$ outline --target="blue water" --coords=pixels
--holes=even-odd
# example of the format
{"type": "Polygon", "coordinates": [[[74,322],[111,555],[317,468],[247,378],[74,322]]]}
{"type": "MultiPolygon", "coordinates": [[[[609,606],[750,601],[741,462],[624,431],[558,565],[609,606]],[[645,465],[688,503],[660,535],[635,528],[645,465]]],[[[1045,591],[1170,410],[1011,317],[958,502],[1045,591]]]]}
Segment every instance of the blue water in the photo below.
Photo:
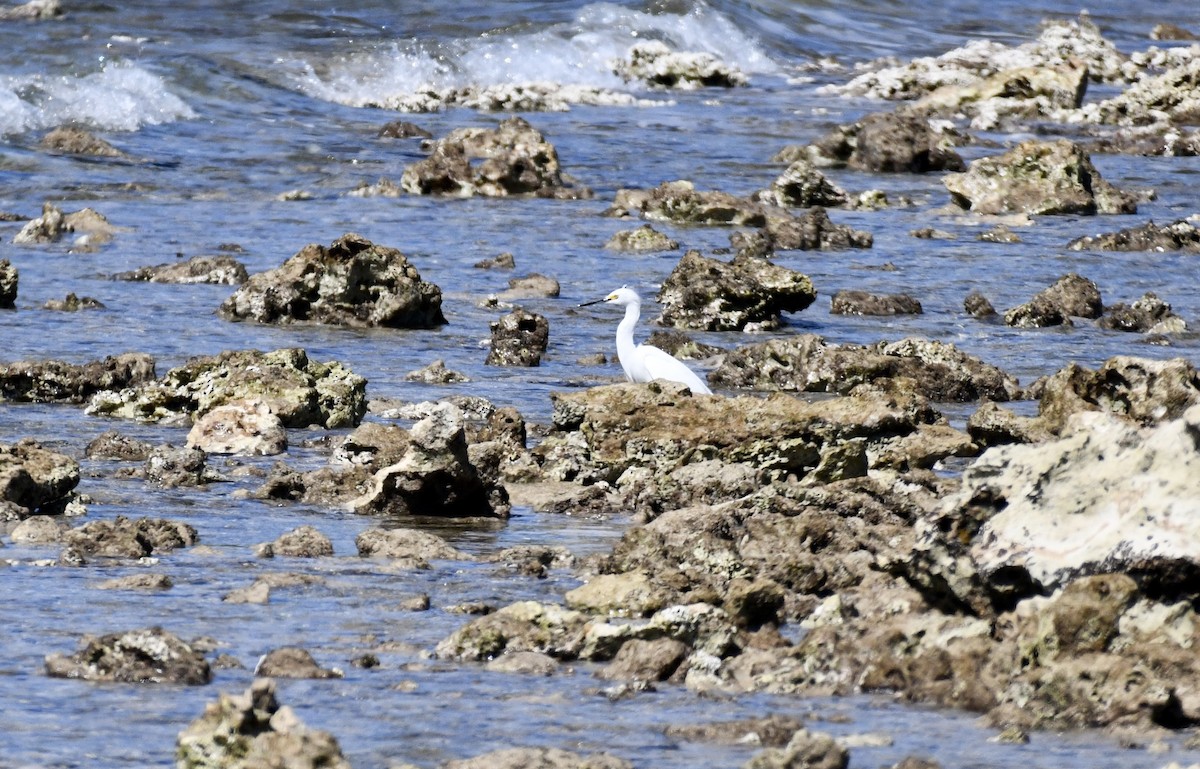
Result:
{"type": "MultiPolygon", "coordinates": [[[[0,254],[20,270],[19,310],[0,313],[0,361],[51,357],[81,362],[129,350],[154,354],[161,373],[192,356],[233,348],[303,346],[314,359],[341,361],[369,379],[369,395],[415,401],[461,393],[479,394],[545,424],[552,392],[612,380],[618,368],[576,363],[584,355],[612,351],[613,311],[573,309],[623,283],[652,295],[680,254],[628,255],[602,248],[612,233],[638,224],[600,217],[617,190],[686,177],[702,188],[745,194],[766,187],[782,168],[769,160],[783,145],[813,140],[835,125],[892,106],[816,92],[852,73],[811,68],[821,58],[850,66],[877,58],[935,55],[983,36],[1012,45],[1035,39],[1039,19],[1074,16],[1078,8],[1023,0],[947,3],[933,14],[897,2],[499,2],[454,9],[432,2],[261,2],[74,4],[57,21],[0,24],[0,210],[34,218],[47,200],[69,211],[92,205],[123,231],[94,253],[74,253],[70,240],[36,247],[11,245],[21,223],[0,222],[0,254]],[[399,175],[422,154],[416,141],[376,139],[380,125],[400,117],[441,136],[461,126],[491,126],[504,116],[456,108],[432,114],[402,114],[358,105],[420,87],[503,84],[533,78],[630,91],[655,107],[587,107],[525,116],[556,145],[564,169],[596,192],[594,201],[349,198],[354,187],[399,175]],[[212,314],[230,288],[116,283],[107,275],[239,244],[250,272],[273,268],[308,243],[328,243],[348,231],[400,249],[444,292],[448,325],[433,332],[235,325],[212,314]],[[638,91],[608,73],[605,62],[646,36],[719,55],[750,74],[750,87],[720,93],[638,91]],[[551,348],[538,369],[484,367],[488,323],[500,313],[478,306],[512,275],[547,273],[562,282],[562,297],[522,303],[551,320],[551,348]],[[46,129],[74,120],[128,153],[130,162],[50,156],[36,146],[46,129]],[[439,358],[473,379],[468,385],[432,386],[405,382],[404,374],[439,358]],[[70,291],[100,299],[108,309],[63,315],[39,308],[70,291]],[[513,273],[471,267],[506,250],[517,258],[513,273]],[[285,203],[278,196],[299,188],[312,199],[285,203]]],[[[0,768],[170,766],[175,735],[221,692],[244,689],[259,654],[285,644],[303,644],[324,664],[347,670],[343,680],[282,683],[281,696],[308,723],[334,732],[356,768],[408,761],[424,766],[513,744],[611,751],[642,767],[731,766],[745,762],[752,749],[677,744],[661,735],[665,725],[782,712],[850,720],[814,726],[840,733],[886,733],[894,745],[852,751],[855,766],[885,765],[914,752],[953,767],[1160,767],[1168,757],[1116,749],[1105,735],[1036,735],[1031,746],[992,746],[970,716],[902,706],[881,699],[701,698],[673,687],[612,703],[586,667],[548,678],[513,676],[429,660],[423,652],[467,620],[444,607],[466,601],[556,600],[575,582],[567,572],[536,581],[485,564],[439,563],[428,573],[389,572],[355,557],[354,536],[377,522],[318,507],[264,505],[234,495],[259,483],[252,476],[198,491],[161,491],[108,477],[111,466],[85,463],[81,490],[95,497],[89,518],[154,514],[195,525],[209,551],[172,553],[157,563],[61,568],[37,565],[58,550],[4,546],[0,703],[0,768]],[[208,688],[99,685],[45,678],[42,656],[76,649],[81,637],[155,624],[187,637],[212,636],[247,669],[221,671],[208,688]],[[336,557],[314,563],[255,560],[251,546],[308,523],[334,539],[336,557]],[[276,590],[266,606],[229,605],[220,598],[266,571],[303,571],[323,577],[317,585],[276,590]],[[176,587],[159,594],[99,591],[103,579],[146,569],[171,575],[176,587]],[[417,592],[431,595],[431,612],[405,613],[398,604],[417,592]],[[349,659],[375,649],[382,668],[360,671],[349,659]]],[[[1185,335],[1166,348],[1090,327],[1029,332],[976,322],[961,313],[962,298],[980,288],[1000,310],[1018,304],[1069,270],[1094,279],[1109,304],[1155,291],[1193,326],[1200,324],[1194,255],[1073,253],[1063,247],[1076,236],[1197,214],[1198,159],[1093,158],[1104,177],[1122,187],[1154,188],[1158,195],[1131,217],[1061,217],[1019,230],[1020,246],[979,243],[980,223],[942,211],[949,198],[936,175],[882,177],[832,170],[829,177],[849,191],[879,188],[915,204],[879,212],[832,212],[833,219],[874,233],[871,251],[782,253],[777,261],[811,275],[821,297],[777,333],[814,332],[836,342],[865,343],[917,334],[948,340],[1029,382],[1074,360],[1092,366],[1117,353],[1198,359],[1198,337],[1185,335]],[[848,288],[914,294],[926,314],[892,319],[831,316],[827,297],[848,288]],[[956,240],[916,240],[908,232],[926,225],[953,232],[956,240]]],[[[540,515],[519,507],[506,526],[447,532],[456,546],[483,555],[517,543],[560,544],[581,555],[605,549],[628,522],[540,515]]],[[[73,407],[0,404],[0,442],[28,436],[78,457],[90,439],[113,426],[153,442],[183,443],[182,429],[98,421],[73,407]]],[[[1087,8],[1110,40],[1125,52],[1147,48],[1152,24],[1166,20],[1200,32],[1200,5],[1091,2],[1087,8]]],[[[728,245],[729,230],[654,225],[686,246],[707,252],[728,245]]],[[[700,334],[704,341],[728,347],[761,339],[737,334],[700,334]]],[[[293,450],[289,462],[320,462],[317,453],[293,450]]],[[[1197,757],[1176,749],[1168,759],[1188,763],[1197,757]]],[[[240,469],[214,458],[232,478],[240,469]]]]}

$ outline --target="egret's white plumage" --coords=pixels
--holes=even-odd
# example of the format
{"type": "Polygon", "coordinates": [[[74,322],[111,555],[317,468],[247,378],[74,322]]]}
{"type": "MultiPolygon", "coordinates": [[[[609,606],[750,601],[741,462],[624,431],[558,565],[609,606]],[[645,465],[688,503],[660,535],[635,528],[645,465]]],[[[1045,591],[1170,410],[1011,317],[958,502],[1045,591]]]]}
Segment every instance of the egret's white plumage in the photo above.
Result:
{"type": "Polygon", "coordinates": [[[626,307],[625,314],[617,328],[616,343],[619,360],[629,381],[643,383],[658,379],[673,381],[688,386],[693,393],[712,394],[710,390],[698,376],[684,364],[663,350],[644,344],[634,345],[633,330],[640,317],[641,300],[637,293],[625,286],[615,290],[602,299],[580,305],[586,306],[603,302],[626,307]]]}

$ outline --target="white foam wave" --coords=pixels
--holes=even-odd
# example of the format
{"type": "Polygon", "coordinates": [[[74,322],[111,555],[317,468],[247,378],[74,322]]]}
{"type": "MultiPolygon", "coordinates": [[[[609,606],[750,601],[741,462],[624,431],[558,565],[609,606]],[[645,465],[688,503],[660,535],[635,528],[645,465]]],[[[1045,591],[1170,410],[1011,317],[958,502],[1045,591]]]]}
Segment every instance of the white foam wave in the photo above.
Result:
{"type": "Polygon", "coordinates": [[[684,14],[652,14],[605,2],[584,6],[572,21],[535,32],[509,35],[491,35],[432,43],[406,40],[325,61],[291,61],[292,79],[299,90],[313,97],[352,106],[393,104],[411,101],[413,94],[548,82],[599,89],[624,90],[632,87],[612,72],[612,61],[627,57],[633,44],[650,39],[662,40],[675,50],[710,53],[747,74],[776,74],[781,69],[752,37],[739,30],[733,21],[699,1],[684,14]]]}
{"type": "Polygon", "coordinates": [[[66,123],[77,123],[101,130],[134,131],[145,125],[154,125],[196,117],[195,113],[182,99],[170,92],[166,82],[156,75],[129,62],[110,62],[98,71],[81,77],[67,76],[51,77],[36,75],[0,77],[0,135],[52,127],[66,123]]]}

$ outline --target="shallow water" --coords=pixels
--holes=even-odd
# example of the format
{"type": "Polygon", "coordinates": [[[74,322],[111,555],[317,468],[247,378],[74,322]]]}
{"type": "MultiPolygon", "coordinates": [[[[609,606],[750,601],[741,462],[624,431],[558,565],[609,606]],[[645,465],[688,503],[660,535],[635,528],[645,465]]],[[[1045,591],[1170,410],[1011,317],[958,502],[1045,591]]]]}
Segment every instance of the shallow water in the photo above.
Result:
{"type": "MultiPolygon", "coordinates": [[[[615,379],[617,367],[577,365],[582,355],[611,350],[616,311],[574,306],[625,283],[651,296],[680,254],[629,255],[602,249],[611,234],[637,224],[600,217],[616,190],[678,178],[740,194],[766,187],[782,168],[768,159],[785,144],[803,142],[883,105],[815,93],[815,87],[848,75],[810,71],[818,56],[851,65],[880,56],[935,55],[979,36],[1016,44],[1036,37],[1038,19],[1063,15],[1055,4],[1021,0],[955,3],[932,18],[914,18],[908,4],[876,2],[496,2],[452,14],[436,3],[348,2],[339,6],[262,2],[67,4],[65,19],[34,24],[0,22],[0,209],[33,218],[48,199],[68,211],[91,205],[125,231],[95,253],[73,253],[69,241],[35,248],[10,244],[21,223],[0,223],[0,254],[20,269],[19,310],[0,313],[0,360],[58,358],[81,362],[130,350],[156,355],[160,374],[192,356],[234,348],[304,347],[313,359],[341,361],[370,380],[369,395],[415,401],[459,393],[479,394],[543,423],[550,419],[550,393],[615,379]],[[557,146],[564,169],[597,192],[593,201],[387,199],[344,196],[423,157],[416,142],[375,139],[380,125],[401,116],[440,136],[457,126],[494,125],[501,116],[462,110],[411,116],[356,105],[426,83],[487,85],[538,78],[623,89],[604,62],[645,36],[719,54],[751,73],[752,86],[732,92],[634,94],[658,106],[575,109],[526,117],[557,146]],[[448,325],[436,331],[373,331],[232,324],[212,314],[230,288],[112,282],[106,275],[240,244],[250,272],[273,268],[308,242],[327,243],[350,231],[401,249],[444,293],[448,325]],[[483,367],[488,326],[500,313],[477,305],[511,277],[537,271],[557,277],[563,296],[522,303],[551,320],[551,349],[538,369],[483,367]],[[61,158],[36,149],[45,128],[78,120],[138,160],[134,162],[61,158]],[[404,382],[404,374],[438,358],[472,378],[468,385],[432,386],[404,382]],[[108,309],[70,314],[38,309],[69,291],[99,298],[108,309]],[[507,250],[516,256],[515,272],[475,270],[473,263],[507,250]],[[276,196],[299,188],[312,200],[284,202],[276,196]]],[[[664,725],[775,713],[804,714],[834,733],[884,733],[893,745],[852,750],[854,766],[886,765],[914,752],[950,766],[1149,767],[1196,761],[1196,754],[1121,750],[1105,735],[1035,735],[1030,746],[993,746],[971,716],[897,705],[884,698],[698,697],[673,687],[612,702],[586,666],[548,678],[506,675],[427,659],[423,652],[469,619],[445,607],[469,601],[555,600],[575,582],[567,573],[536,581],[488,564],[439,563],[428,573],[393,572],[355,557],[354,536],[379,522],[327,509],[239,500],[233,492],[257,485],[243,471],[271,460],[214,463],[235,480],[202,490],[162,491],[108,477],[112,465],[83,461],[89,518],[152,515],[190,522],[211,552],[176,552],[155,563],[64,568],[36,565],[58,550],[4,546],[5,636],[0,657],[0,767],[163,766],[171,764],[175,735],[221,692],[243,690],[259,655],[283,644],[305,645],[322,664],[346,670],[343,680],[282,682],[281,696],[307,723],[333,731],[356,768],[408,761],[424,766],[513,744],[611,751],[643,767],[740,766],[752,749],[688,745],[662,736],[664,725]],[[97,685],[46,678],[41,671],[45,653],[75,651],[81,637],[158,623],[184,637],[210,636],[248,669],[222,670],[208,687],[97,685]],[[308,523],[332,537],[337,556],[314,562],[254,559],[250,547],[308,523]],[[271,570],[320,574],[321,584],[274,590],[267,606],[225,604],[221,597],[271,570]],[[145,570],[169,574],[176,587],[159,593],[96,590],[103,579],[145,570]],[[431,595],[429,612],[403,612],[400,601],[419,592],[431,595]],[[348,662],[368,650],[380,654],[382,667],[363,671],[348,662]]],[[[1153,188],[1158,195],[1131,217],[1058,217],[1021,230],[1020,246],[979,243],[980,223],[941,212],[948,198],[937,177],[828,174],[849,191],[879,187],[914,204],[885,211],[830,214],[875,234],[871,251],[784,253],[777,261],[810,274],[821,297],[778,333],[819,332],[831,341],[864,343],[916,334],[951,341],[1029,382],[1073,360],[1092,367],[1113,354],[1197,358],[1198,337],[1186,335],[1167,348],[1089,326],[1031,332],[977,322],[961,313],[962,298],[978,287],[1001,309],[1018,304],[1069,270],[1097,281],[1108,304],[1156,291],[1194,326],[1200,322],[1194,255],[1071,253],[1063,247],[1072,237],[1196,214],[1199,159],[1093,158],[1105,177],[1121,187],[1153,188]],[[923,302],[925,315],[894,319],[831,316],[827,297],[844,288],[911,293],[923,302]],[[916,240],[908,232],[924,225],[954,232],[956,240],[916,240]]],[[[607,548],[627,522],[540,515],[519,507],[507,525],[439,530],[461,549],[483,555],[522,542],[564,545],[580,556],[607,548]]],[[[28,436],[80,458],[88,440],[111,427],[153,441],[183,443],[182,429],[95,420],[73,407],[0,404],[0,442],[28,436]]],[[[1146,32],[1160,20],[1200,30],[1200,10],[1191,2],[1159,3],[1151,19],[1136,3],[1089,3],[1092,17],[1124,52],[1146,47],[1146,32]]],[[[707,252],[728,245],[729,230],[654,225],[689,247],[707,252]]],[[[701,334],[725,348],[757,339],[736,334],[701,334]]],[[[320,462],[318,453],[293,448],[289,462],[320,462]]]]}

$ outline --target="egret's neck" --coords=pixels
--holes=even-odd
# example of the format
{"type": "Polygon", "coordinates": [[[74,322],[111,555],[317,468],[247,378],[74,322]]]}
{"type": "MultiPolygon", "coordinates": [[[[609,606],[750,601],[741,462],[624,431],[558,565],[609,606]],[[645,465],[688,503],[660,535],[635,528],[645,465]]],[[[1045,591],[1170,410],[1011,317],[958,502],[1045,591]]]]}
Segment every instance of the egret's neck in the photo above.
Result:
{"type": "Polygon", "coordinates": [[[633,363],[635,344],[633,340],[633,330],[640,317],[640,305],[635,303],[627,305],[624,317],[617,326],[616,340],[617,354],[628,377],[633,380],[629,373],[629,366],[633,363]]]}

